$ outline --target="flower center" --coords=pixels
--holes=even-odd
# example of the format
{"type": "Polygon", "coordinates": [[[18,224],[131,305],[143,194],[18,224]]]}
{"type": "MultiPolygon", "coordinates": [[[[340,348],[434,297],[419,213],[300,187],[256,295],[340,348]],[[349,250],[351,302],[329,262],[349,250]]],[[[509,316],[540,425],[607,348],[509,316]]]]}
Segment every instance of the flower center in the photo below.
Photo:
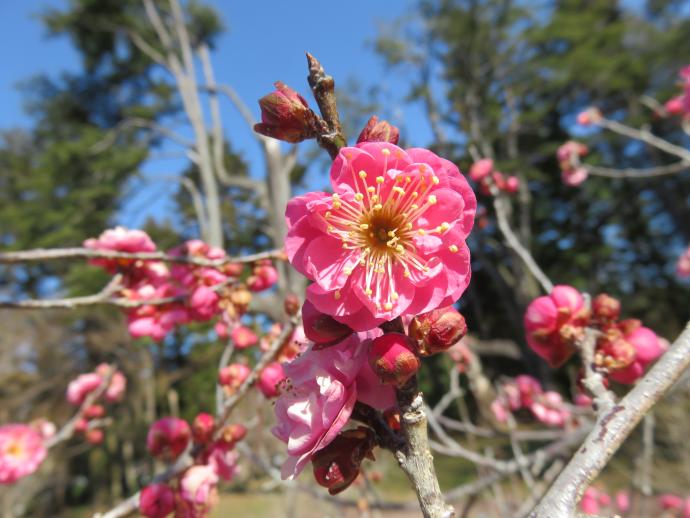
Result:
{"type": "MultiPolygon", "coordinates": [[[[433,229],[423,228],[419,220],[428,209],[437,203],[436,195],[429,193],[440,182],[428,165],[420,164],[417,172],[410,174],[400,172],[394,179],[387,175],[389,150],[383,148],[382,153],[385,157],[384,170],[387,176],[377,176],[373,185],[368,180],[369,173],[363,170],[357,171],[349,164],[355,189],[354,199],[344,200],[337,192],[332,195],[331,209],[324,214],[328,232],[341,240],[343,249],[352,250],[352,254],[347,262],[352,265],[344,269],[345,275],[351,275],[357,268],[363,268],[362,289],[379,310],[391,311],[399,297],[396,288],[396,278],[411,276],[413,272],[418,275],[423,275],[430,270],[425,259],[420,256],[415,245],[415,236],[444,233],[451,227],[447,222],[433,229]]],[[[335,297],[340,298],[340,291],[335,291],[335,297]]]]}

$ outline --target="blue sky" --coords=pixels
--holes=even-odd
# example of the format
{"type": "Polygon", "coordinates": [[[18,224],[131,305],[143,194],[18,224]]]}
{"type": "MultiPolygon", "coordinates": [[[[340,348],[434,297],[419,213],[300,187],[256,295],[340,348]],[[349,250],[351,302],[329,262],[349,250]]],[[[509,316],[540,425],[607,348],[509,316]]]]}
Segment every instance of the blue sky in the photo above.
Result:
{"type": "MultiPolygon", "coordinates": [[[[284,2],[257,0],[249,2],[209,1],[219,11],[228,30],[219,40],[213,58],[217,81],[232,85],[258,117],[257,99],[272,90],[272,82],[281,80],[307,96],[305,50],[314,54],[342,86],[348,78],[355,78],[364,86],[376,84],[386,93],[387,111],[397,114],[395,122],[404,126],[408,136],[416,145],[424,145],[432,139],[429,130],[425,124],[419,107],[403,105],[402,98],[407,91],[401,76],[388,73],[381,59],[373,53],[372,44],[379,27],[410,11],[415,1],[351,0],[344,9],[341,3],[296,1],[284,2]]],[[[0,75],[0,128],[30,127],[31,121],[23,111],[21,92],[16,88],[19,82],[37,74],[45,74],[55,77],[61,72],[79,70],[79,59],[66,38],[49,38],[36,15],[47,8],[65,6],[66,1],[25,0],[21,1],[0,1],[0,44],[5,49],[0,75]]],[[[146,181],[130,185],[133,197],[117,222],[133,226],[141,225],[148,216],[166,217],[172,213],[168,195],[175,187],[173,183],[155,180],[177,173],[184,165],[184,160],[155,160],[146,166],[146,181]]],[[[222,112],[227,136],[250,163],[254,171],[261,171],[260,154],[249,130],[229,103],[222,101],[222,112]]]]}

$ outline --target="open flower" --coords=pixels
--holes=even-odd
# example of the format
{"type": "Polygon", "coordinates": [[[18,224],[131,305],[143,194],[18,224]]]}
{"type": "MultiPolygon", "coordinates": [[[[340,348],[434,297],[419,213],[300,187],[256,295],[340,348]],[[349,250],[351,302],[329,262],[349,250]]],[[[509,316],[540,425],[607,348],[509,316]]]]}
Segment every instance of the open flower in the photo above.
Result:
{"type": "Polygon", "coordinates": [[[315,282],[307,289],[307,298],[316,308],[357,331],[370,329],[397,316],[421,313],[456,302],[470,281],[470,257],[465,241],[472,227],[476,208],[474,193],[455,165],[424,149],[404,150],[390,143],[371,142],[341,149],[331,168],[332,195],[322,192],[314,192],[294,198],[288,205],[286,213],[289,228],[286,243],[287,255],[293,267],[315,282]]]}
{"type": "Polygon", "coordinates": [[[321,349],[311,348],[294,360],[283,367],[287,378],[283,383],[275,407],[277,425],[273,430],[274,435],[287,444],[288,458],[282,468],[282,477],[291,479],[299,474],[315,453],[329,444],[339,433],[351,415],[355,402],[359,400],[378,409],[387,409],[395,404],[394,392],[391,387],[381,384],[369,366],[367,360],[367,352],[370,339],[383,333],[378,329],[368,333],[353,334],[336,345],[321,349]]]}
{"type": "Polygon", "coordinates": [[[22,424],[9,424],[0,427],[0,484],[11,484],[22,478],[35,472],[46,457],[47,453],[41,434],[30,426],[22,424]]]}

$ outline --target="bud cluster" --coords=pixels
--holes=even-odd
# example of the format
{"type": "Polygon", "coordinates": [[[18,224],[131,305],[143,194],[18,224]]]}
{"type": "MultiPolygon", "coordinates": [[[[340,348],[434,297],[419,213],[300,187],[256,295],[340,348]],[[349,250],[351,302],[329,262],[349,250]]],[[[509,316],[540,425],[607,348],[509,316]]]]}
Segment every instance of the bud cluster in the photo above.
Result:
{"type": "Polygon", "coordinates": [[[499,171],[494,169],[494,163],[492,159],[485,158],[479,160],[471,165],[469,173],[471,179],[479,184],[480,192],[486,196],[491,196],[491,183],[500,191],[509,194],[514,194],[519,191],[520,183],[519,178],[515,176],[506,176],[499,171]]]}

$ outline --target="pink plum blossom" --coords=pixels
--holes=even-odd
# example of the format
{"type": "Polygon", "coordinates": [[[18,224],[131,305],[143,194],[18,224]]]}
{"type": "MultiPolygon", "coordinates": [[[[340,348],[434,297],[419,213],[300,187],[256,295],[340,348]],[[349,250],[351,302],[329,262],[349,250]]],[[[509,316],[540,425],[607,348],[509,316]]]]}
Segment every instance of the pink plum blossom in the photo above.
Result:
{"type": "Polygon", "coordinates": [[[287,379],[275,406],[277,424],[273,429],[274,435],[287,444],[288,458],[281,469],[282,477],[291,479],[300,473],[313,454],[331,442],[349,419],[357,397],[357,388],[356,379],[366,360],[367,343],[361,343],[361,336],[353,335],[336,345],[318,350],[311,349],[284,366],[287,379]]]}
{"type": "Polygon", "coordinates": [[[254,268],[253,273],[247,280],[247,287],[252,291],[257,292],[266,290],[272,287],[277,282],[278,276],[277,270],[271,265],[269,260],[269,264],[262,264],[258,265],[254,268]]]}
{"type": "Polygon", "coordinates": [[[191,435],[191,430],[188,423],[184,420],[176,417],[165,417],[152,424],[148,432],[146,444],[149,453],[155,457],[160,457],[167,461],[171,461],[177,458],[186,448],[190,441],[191,435]]]}
{"type": "Polygon", "coordinates": [[[278,389],[278,384],[286,377],[282,365],[278,362],[272,362],[261,371],[258,382],[258,387],[265,397],[270,399],[277,396],[279,392],[278,389]]]}
{"type": "Polygon", "coordinates": [[[18,480],[35,472],[47,456],[47,450],[44,444],[44,440],[40,433],[30,426],[22,424],[7,424],[0,427],[0,484],[13,484],[18,480]]]}
{"type": "Polygon", "coordinates": [[[570,140],[560,146],[557,151],[557,157],[560,163],[571,163],[579,157],[585,156],[589,151],[587,146],[579,142],[570,140]]]}
{"type": "Polygon", "coordinates": [[[99,388],[103,382],[103,378],[97,373],[80,374],[77,378],[69,383],[66,396],[69,403],[76,406],[81,405],[89,394],[99,388]]]}
{"type": "Polygon", "coordinates": [[[549,296],[539,297],[530,303],[525,313],[524,322],[527,335],[527,342],[534,352],[543,358],[553,367],[557,367],[563,364],[574,352],[574,343],[581,334],[589,318],[589,313],[582,296],[575,288],[564,285],[556,285],[549,296]]]}
{"type": "Polygon", "coordinates": [[[184,474],[180,481],[179,489],[183,507],[188,507],[186,516],[204,516],[215,504],[217,500],[217,484],[219,478],[212,465],[196,465],[189,468],[184,474]]]}
{"type": "Polygon", "coordinates": [[[570,411],[564,403],[561,395],[554,391],[548,391],[539,395],[529,407],[530,410],[537,419],[548,426],[552,426],[563,427],[570,419],[571,415],[570,411]]]}
{"type": "Polygon", "coordinates": [[[422,313],[455,302],[467,287],[470,277],[469,251],[465,241],[472,227],[476,208],[474,193],[455,165],[424,149],[404,150],[390,143],[371,142],[341,149],[331,168],[331,182],[334,193],[312,192],[289,201],[286,213],[288,228],[286,251],[290,262],[298,271],[314,281],[307,290],[307,298],[318,310],[359,331],[370,329],[397,316],[422,313]]]}
{"type": "Polygon", "coordinates": [[[237,467],[238,456],[237,452],[226,445],[221,443],[215,443],[210,449],[208,457],[208,464],[213,468],[215,473],[224,481],[231,481],[237,473],[239,468],[237,467]]]}
{"type": "Polygon", "coordinates": [[[222,368],[219,372],[218,381],[220,385],[224,386],[227,390],[231,392],[238,389],[250,374],[251,370],[246,364],[234,363],[222,368]]]}
{"type": "Polygon", "coordinates": [[[512,194],[517,193],[520,187],[520,179],[516,176],[509,176],[505,182],[505,192],[512,194]]]}
{"type": "Polygon", "coordinates": [[[586,167],[578,167],[573,169],[566,169],[562,170],[561,175],[562,180],[564,184],[573,187],[577,186],[583,183],[588,177],[589,173],[586,167]]]}
{"type": "Polygon", "coordinates": [[[249,328],[241,325],[233,328],[231,335],[234,344],[237,349],[244,349],[250,347],[254,345],[258,342],[258,338],[254,332],[249,328]]]}
{"type": "Polygon", "coordinates": [[[173,512],[175,503],[174,491],[168,485],[160,483],[155,483],[144,487],[141,491],[139,499],[139,512],[144,516],[148,518],[164,518],[173,512]]]}
{"type": "MultiPolygon", "coordinates": [[[[106,230],[97,238],[90,238],[83,242],[84,247],[95,250],[112,251],[131,253],[152,252],[156,250],[156,246],[149,236],[143,230],[130,230],[120,226],[113,229],[106,230]]],[[[126,266],[132,264],[135,260],[127,259],[115,259],[95,258],[90,260],[90,263],[103,268],[112,273],[117,272],[119,266],[126,266]]]]}
{"type": "Polygon", "coordinates": [[[472,180],[478,182],[489,176],[493,170],[494,165],[493,160],[486,158],[479,160],[473,164],[470,168],[469,175],[472,180]]]}

